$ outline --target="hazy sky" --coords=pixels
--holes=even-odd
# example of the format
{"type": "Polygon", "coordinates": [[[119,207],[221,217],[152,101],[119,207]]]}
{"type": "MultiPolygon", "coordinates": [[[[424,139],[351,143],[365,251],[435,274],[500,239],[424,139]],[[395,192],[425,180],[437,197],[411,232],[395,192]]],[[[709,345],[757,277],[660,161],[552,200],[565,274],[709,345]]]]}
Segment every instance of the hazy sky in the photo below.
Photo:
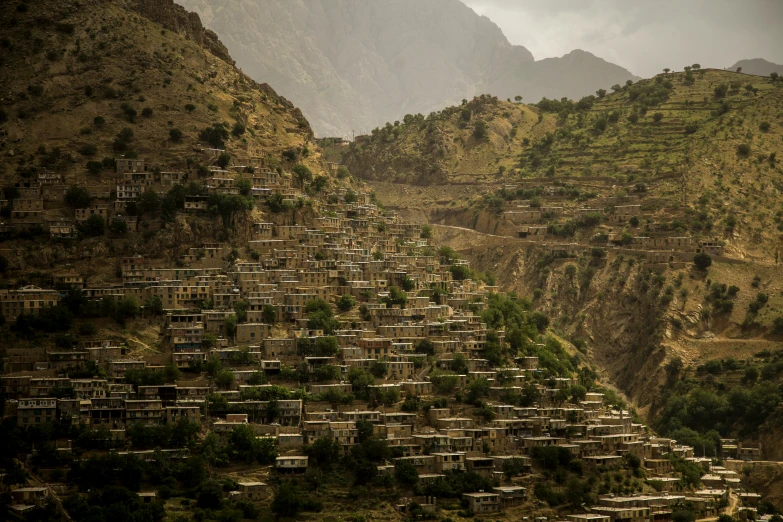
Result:
{"type": "Polygon", "coordinates": [[[666,67],[679,71],[686,65],[698,63],[704,67],[726,68],[743,58],[763,58],[779,64],[783,64],[783,0],[461,0],[479,14],[486,16],[498,25],[511,43],[524,46],[538,59],[562,55],[578,47],[624,67],[639,76],[651,76],[666,67]]]}

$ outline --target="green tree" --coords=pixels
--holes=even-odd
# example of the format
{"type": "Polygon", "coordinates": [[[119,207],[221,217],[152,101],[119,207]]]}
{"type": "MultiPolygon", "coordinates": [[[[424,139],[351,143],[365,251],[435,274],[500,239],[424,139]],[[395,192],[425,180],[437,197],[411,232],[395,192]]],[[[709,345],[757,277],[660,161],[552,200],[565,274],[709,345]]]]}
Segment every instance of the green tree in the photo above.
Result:
{"type": "Polygon", "coordinates": [[[105,229],[105,219],[98,215],[93,215],[79,225],[79,228],[82,234],[87,237],[95,237],[104,235],[105,229]]]}
{"type": "Polygon", "coordinates": [[[339,327],[339,322],[334,319],[332,310],[329,304],[319,298],[306,303],[304,311],[307,317],[307,328],[313,330],[323,330],[325,334],[332,335],[339,327]]]}
{"type": "Polygon", "coordinates": [[[346,294],[341,296],[337,303],[337,307],[340,311],[345,312],[349,311],[356,305],[356,301],[354,297],[348,294],[346,294]]]}
{"type": "Polygon", "coordinates": [[[239,191],[242,196],[246,197],[250,197],[252,194],[252,182],[250,179],[242,177],[235,181],[235,186],[239,191]]]}
{"type": "Polygon", "coordinates": [[[88,208],[92,199],[88,190],[77,185],[72,185],[67,189],[64,200],[71,208],[88,208]]]}
{"type": "Polygon", "coordinates": [[[222,152],[216,161],[217,166],[221,168],[221,169],[225,169],[230,165],[231,161],[231,157],[228,153],[224,152],[222,152]]]}
{"type": "Polygon", "coordinates": [[[202,508],[209,509],[219,509],[222,503],[223,491],[222,484],[216,480],[208,480],[201,484],[197,497],[197,505],[202,508]]]}
{"type": "Polygon", "coordinates": [[[271,509],[274,514],[279,517],[294,517],[301,509],[303,501],[296,485],[291,482],[283,482],[278,489],[271,504],[271,509]]]}
{"type": "Polygon", "coordinates": [[[477,120],[474,124],[474,129],[472,134],[475,139],[479,141],[482,141],[488,138],[488,130],[486,122],[482,120],[477,120]]]}
{"type": "Polygon", "coordinates": [[[320,357],[325,356],[336,356],[339,352],[339,348],[337,338],[332,336],[324,336],[317,339],[315,343],[315,355],[320,357]]]}
{"type": "Polygon", "coordinates": [[[324,469],[330,469],[338,461],[340,453],[340,444],[333,438],[325,436],[317,439],[311,444],[304,447],[305,454],[310,458],[312,463],[317,466],[324,469]]]}
{"type": "Polygon", "coordinates": [[[420,353],[432,356],[435,355],[435,349],[434,345],[430,340],[425,338],[420,341],[415,345],[415,349],[416,353],[420,353]]]}
{"type": "Polygon", "coordinates": [[[229,132],[225,124],[220,123],[216,123],[211,126],[204,129],[199,133],[199,139],[206,142],[216,149],[225,149],[225,141],[229,139],[229,132]]]}
{"type": "Polygon", "coordinates": [[[370,366],[369,370],[372,375],[377,378],[384,378],[388,372],[388,363],[383,360],[375,360],[370,366]]]}
{"type": "Polygon", "coordinates": [[[262,308],[262,322],[269,324],[274,324],[276,320],[277,313],[276,312],[276,308],[272,305],[265,304],[262,308]]]}
{"type": "Polygon", "coordinates": [[[226,336],[233,341],[237,334],[237,319],[236,315],[229,315],[223,323],[223,326],[226,331],[226,336]]]}
{"type": "Polygon", "coordinates": [[[693,261],[697,269],[704,271],[712,264],[712,259],[710,255],[706,253],[702,252],[695,255],[693,261]]]}
{"type": "Polygon", "coordinates": [[[726,95],[728,91],[728,85],[725,83],[721,83],[714,88],[714,96],[717,98],[724,98],[726,95]]]}
{"type": "Polygon", "coordinates": [[[142,213],[153,213],[159,210],[162,202],[159,194],[152,188],[148,188],[138,197],[137,206],[138,210],[142,213]]]}
{"type": "Polygon", "coordinates": [[[301,183],[309,182],[313,180],[313,174],[311,170],[306,166],[301,164],[296,164],[292,169],[292,171],[297,180],[301,183]]]}
{"type": "Polygon", "coordinates": [[[175,364],[171,363],[167,363],[164,368],[164,379],[166,383],[174,383],[180,379],[181,375],[180,371],[175,364]]]}
{"type": "Polygon", "coordinates": [[[120,219],[114,218],[110,221],[109,228],[110,232],[117,235],[122,235],[128,233],[128,226],[126,222],[120,219]]]}
{"type": "Polygon", "coordinates": [[[125,296],[117,302],[113,315],[114,319],[120,324],[124,325],[126,320],[138,316],[140,312],[140,307],[135,297],[131,296],[125,296]]]}
{"type": "Polygon", "coordinates": [[[395,464],[395,478],[398,483],[399,484],[404,487],[410,489],[414,488],[419,482],[419,477],[418,472],[414,466],[410,462],[404,461],[400,461],[395,464]]]}
{"type": "Polygon", "coordinates": [[[356,422],[357,435],[359,443],[363,443],[364,441],[368,440],[373,437],[374,429],[374,425],[370,422],[366,420],[360,420],[356,422]]]}
{"type": "Polygon", "coordinates": [[[234,373],[228,369],[221,369],[216,373],[215,378],[215,382],[217,386],[223,389],[230,389],[234,383],[235,377],[234,373]]]}
{"type": "Polygon", "coordinates": [[[245,125],[244,125],[240,122],[238,121],[233,125],[231,133],[236,137],[239,137],[243,135],[246,131],[245,125]]]}
{"type": "Polygon", "coordinates": [[[145,310],[147,310],[151,313],[158,316],[162,315],[163,309],[163,301],[161,297],[157,295],[154,295],[147,299],[144,304],[145,310]]]}

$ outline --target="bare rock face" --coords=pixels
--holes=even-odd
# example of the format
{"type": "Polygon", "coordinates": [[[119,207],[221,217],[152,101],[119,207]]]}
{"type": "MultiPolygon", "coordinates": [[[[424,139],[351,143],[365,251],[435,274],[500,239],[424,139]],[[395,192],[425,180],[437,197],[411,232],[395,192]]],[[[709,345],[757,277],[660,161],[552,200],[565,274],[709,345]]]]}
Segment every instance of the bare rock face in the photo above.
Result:
{"type": "Polygon", "coordinates": [[[204,27],[198,14],[194,12],[189,12],[181,6],[176,4],[171,0],[128,0],[128,7],[139,14],[161,25],[165,28],[197,43],[219,58],[231,64],[235,64],[227,49],[220,41],[217,35],[204,27]]]}

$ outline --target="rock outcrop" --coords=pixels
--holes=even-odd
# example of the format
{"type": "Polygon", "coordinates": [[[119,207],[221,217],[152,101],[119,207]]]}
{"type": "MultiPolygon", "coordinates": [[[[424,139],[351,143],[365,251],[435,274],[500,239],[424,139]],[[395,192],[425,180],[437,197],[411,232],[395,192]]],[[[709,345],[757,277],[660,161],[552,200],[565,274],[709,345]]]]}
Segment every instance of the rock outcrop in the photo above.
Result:
{"type": "Polygon", "coordinates": [[[128,0],[127,7],[145,17],[161,25],[165,28],[195,42],[206,49],[212,54],[231,64],[235,64],[226,46],[222,44],[217,35],[212,31],[204,27],[198,14],[194,12],[190,12],[181,6],[176,4],[171,0],[128,0]]]}

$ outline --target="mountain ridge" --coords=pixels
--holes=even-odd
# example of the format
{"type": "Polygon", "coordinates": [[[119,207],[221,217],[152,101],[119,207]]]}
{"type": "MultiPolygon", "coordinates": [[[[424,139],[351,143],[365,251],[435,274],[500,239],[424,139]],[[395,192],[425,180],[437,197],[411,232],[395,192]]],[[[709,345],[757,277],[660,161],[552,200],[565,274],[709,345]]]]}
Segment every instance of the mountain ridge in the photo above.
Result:
{"type": "Polygon", "coordinates": [[[537,61],[525,47],[511,44],[496,24],[457,0],[441,0],[423,3],[404,0],[380,4],[342,0],[338,2],[285,2],[275,0],[253,3],[244,1],[178,0],[187,8],[200,14],[206,25],[219,34],[241,67],[252,77],[286,93],[304,112],[319,135],[363,134],[386,121],[400,120],[405,114],[428,113],[479,94],[488,93],[505,98],[521,95],[531,102],[544,97],[578,98],[614,84],[638,79],[628,71],[585,52],[574,51],[563,57],[537,61]]]}
{"type": "Polygon", "coordinates": [[[783,65],[777,64],[761,58],[755,58],[751,59],[744,59],[740,60],[726,70],[736,71],[740,67],[743,73],[748,74],[762,76],[768,76],[774,72],[780,75],[783,75],[783,65]]]}
{"type": "Polygon", "coordinates": [[[189,14],[171,0],[130,0],[109,4],[92,0],[77,2],[64,1],[48,11],[18,12],[13,16],[17,23],[3,30],[12,44],[4,49],[2,59],[6,67],[13,67],[17,74],[0,80],[0,86],[16,95],[7,97],[2,104],[4,126],[0,149],[18,159],[0,164],[0,175],[7,182],[23,173],[22,181],[44,165],[38,143],[45,142],[47,151],[59,150],[59,159],[47,168],[61,172],[66,180],[90,183],[107,183],[106,174],[88,175],[84,163],[123,154],[134,154],[153,162],[179,166],[188,150],[204,142],[201,131],[207,126],[240,124],[242,130],[224,140],[230,149],[241,149],[245,155],[277,155],[284,150],[305,147],[313,133],[300,110],[266,84],[259,84],[238,70],[215,34],[203,27],[196,13],[189,14]],[[40,66],[34,67],[22,54],[41,58],[40,66]],[[144,36],[122,43],[121,38],[129,36],[132,30],[144,36]],[[24,138],[31,135],[38,136],[38,142],[24,138]],[[32,35],[26,39],[20,36],[24,30],[32,35]],[[40,28],[58,28],[47,34],[40,28]],[[116,140],[120,132],[128,139],[116,140]],[[180,132],[175,140],[172,131],[180,132]]]}

